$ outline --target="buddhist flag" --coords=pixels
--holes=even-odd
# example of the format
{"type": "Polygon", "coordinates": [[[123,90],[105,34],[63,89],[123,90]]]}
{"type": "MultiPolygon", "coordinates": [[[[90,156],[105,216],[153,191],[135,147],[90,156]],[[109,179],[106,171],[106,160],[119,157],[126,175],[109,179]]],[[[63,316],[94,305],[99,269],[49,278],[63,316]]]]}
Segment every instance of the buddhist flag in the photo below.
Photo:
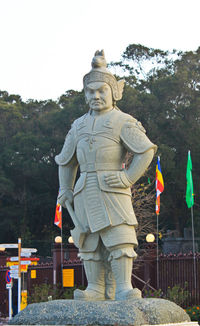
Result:
{"type": "Polygon", "coordinates": [[[193,187],[192,170],[192,162],[191,158],[190,151],[188,151],[188,158],[187,165],[186,178],[187,182],[186,193],[186,201],[188,208],[191,208],[194,204],[194,198],[193,187]]]}
{"type": "Polygon", "coordinates": [[[156,214],[158,215],[160,211],[160,195],[164,190],[164,183],[162,174],[161,169],[160,162],[160,158],[159,156],[157,160],[156,171],[156,214]]]}
{"type": "Polygon", "coordinates": [[[60,228],[62,228],[62,207],[57,201],[55,215],[54,224],[60,228]]]}

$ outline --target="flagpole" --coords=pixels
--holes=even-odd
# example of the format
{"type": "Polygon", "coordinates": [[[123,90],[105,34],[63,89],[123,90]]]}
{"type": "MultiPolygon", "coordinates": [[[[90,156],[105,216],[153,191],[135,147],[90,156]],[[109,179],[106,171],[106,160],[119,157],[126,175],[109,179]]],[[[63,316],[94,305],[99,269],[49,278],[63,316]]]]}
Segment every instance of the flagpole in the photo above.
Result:
{"type": "Polygon", "coordinates": [[[157,262],[156,266],[157,270],[157,289],[159,289],[159,257],[158,242],[158,235],[159,223],[158,218],[159,214],[156,214],[157,218],[157,241],[156,239],[157,243],[157,262]]]}
{"type": "MultiPolygon", "coordinates": [[[[191,207],[191,211],[192,229],[192,242],[193,256],[193,260],[194,278],[194,287],[196,291],[197,285],[197,275],[196,271],[195,248],[194,228],[194,222],[193,205],[194,204],[193,197],[193,189],[192,172],[192,165],[190,171],[189,177],[190,175],[190,185],[192,185],[192,187],[190,187],[190,193],[191,207]]],[[[191,158],[190,149],[188,152],[188,157],[190,158],[190,162],[191,162],[191,158]]]]}
{"type": "Polygon", "coordinates": [[[157,261],[156,265],[157,275],[157,289],[159,289],[159,248],[158,244],[159,228],[159,221],[160,203],[160,196],[161,194],[164,190],[164,183],[163,179],[162,174],[160,163],[160,158],[159,155],[157,159],[156,172],[156,206],[157,224],[157,261]]]}
{"type": "Polygon", "coordinates": [[[197,286],[196,282],[197,283],[196,267],[195,254],[195,244],[194,229],[194,225],[193,210],[193,206],[191,207],[191,211],[192,227],[192,235],[193,251],[193,260],[194,276],[194,287],[196,291],[197,286]]]}

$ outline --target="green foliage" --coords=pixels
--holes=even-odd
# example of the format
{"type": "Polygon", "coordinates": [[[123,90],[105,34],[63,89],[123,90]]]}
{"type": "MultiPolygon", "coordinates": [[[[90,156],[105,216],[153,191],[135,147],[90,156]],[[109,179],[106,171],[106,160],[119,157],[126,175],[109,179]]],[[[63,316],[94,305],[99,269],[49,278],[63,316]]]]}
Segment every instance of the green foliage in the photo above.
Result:
{"type": "MultiPolygon", "coordinates": [[[[56,102],[50,100],[40,102],[31,100],[26,103],[22,102],[19,96],[14,95],[10,95],[6,92],[0,92],[0,146],[1,150],[0,163],[0,237],[2,242],[14,242],[20,235],[22,238],[22,246],[28,246],[35,241],[38,245],[38,240],[42,237],[42,241],[46,243],[52,242],[58,230],[53,224],[58,187],[57,165],[54,160],[55,155],[59,153],[61,149],[66,135],[74,119],[85,113],[86,109],[84,102],[84,96],[82,92],[76,92],[70,91],[61,96],[60,100],[56,102]]],[[[65,210],[62,217],[67,220],[63,225],[63,233],[67,235],[72,224],[68,214],[65,210]]],[[[46,255],[46,250],[41,241],[41,246],[37,247],[39,255],[46,255]]]]}
{"type": "Polygon", "coordinates": [[[143,295],[144,298],[163,298],[164,296],[163,291],[160,289],[154,291],[150,289],[148,290],[145,289],[143,295]]]}
{"type": "Polygon", "coordinates": [[[173,287],[172,288],[168,287],[166,295],[166,299],[167,299],[176,303],[177,305],[184,306],[184,305],[187,300],[189,296],[189,291],[187,289],[187,282],[185,282],[185,284],[184,288],[183,288],[178,285],[176,285],[173,287]]]}
{"type": "Polygon", "coordinates": [[[51,285],[47,284],[43,284],[39,285],[36,285],[34,288],[33,293],[29,296],[28,297],[28,303],[35,303],[48,301],[48,298],[52,298],[57,296],[57,290],[54,290],[51,285]]]}
{"type": "Polygon", "coordinates": [[[193,321],[200,321],[200,306],[195,306],[191,307],[187,307],[189,308],[185,309],[186,313],[190,316],[192,322],[193,321]]]}
{"type": "Polygon", "coordinates": [[[163,298],[171,301],[176,303],[177,305],[184,306],[189,296],[189,292],[187,289],[187,282],[185,282],[185,284],[183,288],[179,285],[176,285],[172,287],[168,287],[166,293],[165,293],[160,289],[155,291],[149,290],[144,290],[144,297],[149,298],[163,298]]]}
{"type": "MultiPolygon", "coordinates": [[[[124,92],[123,98],[120,102],[119,106],[124,111],[132,115],[142,122],[151,140],[158,145],[158,150],[157,155],[160,155],[162,169],[165,185],[165,190],[162,195],[161,204],[160,220],[167,229],[175,229],[182,233],[185,226],[190,226],[191,221],[190,216],[190,212],[187,208],[185,201],[187,152],[190,148],[193,166],[194,193],[196,193],[194,210],[197,217],[195,223],[198,221],[198,213],[197,209],[200,204],[200,169],[199,163],[200,157],[200,153],[198,149],[198,140],[200,136],[200,122],[199,118],[200,114],[200,48],[195,51],[182,53],[175,51],[171,52],[154,49],[149,49],[143,46],[136,44],[132,44],[127,47],[122,56],[122,60],[111,66],[122,67],[124,71],[124,77],[127,81],[124,92]],[[135,78],[137,82],[131,83],[132,82],[135,78]]],[[[150,168],[151,178],[153,179],[155,175],[155,158],[150,168]]],[[[195,227],[196,235],[200,229],[195,227]]]]}
{"type": "MultiPolygon", "coordinates": [[[[76,286],[71,288],[61,288],[61,286],[57,285],[57,287],[55,288],[51,285],[45,283],[38,285],[34,286],[34,288],[30,296],[28,296],[28,303],[35,303],[44,302],[52,300],[63,299],[73,299],[73,293],[74,291],[77,287],[76,286]]],[[[85,287],[81,286],[83,287],[78,287],[81,289],[85,289],[85,287]]]]}

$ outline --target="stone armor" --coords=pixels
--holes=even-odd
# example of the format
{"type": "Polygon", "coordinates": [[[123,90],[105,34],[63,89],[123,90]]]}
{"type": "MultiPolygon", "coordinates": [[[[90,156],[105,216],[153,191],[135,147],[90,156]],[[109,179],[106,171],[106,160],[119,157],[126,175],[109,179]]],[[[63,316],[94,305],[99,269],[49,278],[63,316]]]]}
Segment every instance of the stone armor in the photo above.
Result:
{"type": "Polygon", "coordinates": [[[67,136],[62,150],[60,154],[56,156],[56,162],[60,165],[68,165],[73,161],[72,165],[75,172],[78,167],[80,167],[80,176],[74,188],[74,177],[70,188],[74,189],[74,201],[75,211],[79,224],[86,226],[89,231],[89,235],[80,251],[81,252],[93,252],[97,249],[99,233],[106,247],[110,247],[125,243],[130,243],[137,245],[134,227],[138,224],[132,207],[130,187],[118,188],[110,187],[105,183],[104,178],[110,171],[122,171],[125,158],[127,151],[140,154],[156,147],[147,137],[141,123],[129,115],[122,112],[115,108],[113,110],[98,117],[91,116],[90,112],[75,121],[67,136]],[[111,226],[116,232],[116,236],[107,237],[107,228],[111,226]],[[124,232],[120,229],[120,241],[117,230],[120,225],[125,225],[124,232]],[[130,226],[128,230],[126,226],[130,226]]]}

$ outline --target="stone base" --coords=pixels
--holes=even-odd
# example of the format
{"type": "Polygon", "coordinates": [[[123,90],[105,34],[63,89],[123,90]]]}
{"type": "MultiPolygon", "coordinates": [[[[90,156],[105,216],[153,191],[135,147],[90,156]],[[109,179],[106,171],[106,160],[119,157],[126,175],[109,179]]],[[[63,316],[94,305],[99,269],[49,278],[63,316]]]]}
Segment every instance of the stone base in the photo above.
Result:
{"type": "Polygon", "coordinates": [[[199,325],[196,323],[190,323],[190,318],[183,309],[172,302],[162,299],[150,299],[138,299],[123,301],[97,301],[92,302],[73,300],[57,300],[46,302],[31,304],[13,318],[9,323],[11,325],[107,325],[105,326],[112,325],[133,325],[131,326],[147,325],[174,324],[172,325],[182,323],[183,326],[192,325],[199,325]]]}
{"type": "MultiPolygon", "coordinates": [[[[197,326],[199,325],[198,322],[184,322],[180,323],[176,323],[164,324],[155,325],[158,326],[197,326]]],[[[154,326],[152,325],[148,325],[149,326],[154,326]]],[[[147,326],[147,325],[143,325],[143,326],[147,326]]]]}

